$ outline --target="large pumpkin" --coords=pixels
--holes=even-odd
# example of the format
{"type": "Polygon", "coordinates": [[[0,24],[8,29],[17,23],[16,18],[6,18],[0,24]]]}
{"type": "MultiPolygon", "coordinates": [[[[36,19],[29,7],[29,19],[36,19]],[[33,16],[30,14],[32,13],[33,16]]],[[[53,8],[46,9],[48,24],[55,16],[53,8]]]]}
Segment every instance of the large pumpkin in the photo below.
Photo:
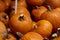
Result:
{"type": "Polygon", "coordinates": [[[32,16],[35,21],[39,21],[40,19],[40,17],[43,13],[47,11],[47,8],[43,6],[39,6],[41,7],[37,7],[37,8],[32,10],[32,16]]]}
{"type": "Polygon", "coordinates": [[[2,38],[6,37],[7,33],[6,26],[4,25],[5,24],[0,21],[0,36],[4,37],[2,38]]]}
{"type": "Polygon", "coordinates": [[[45,6],[49,5],[53,8],[55,8],[60,7],[60,0],[46,0],[45,3],[46,5],[45,6]]]}
{"type": "Polygon", "coordinates": [[[53,28],[51,23],[49,21],[45,20],[41,20],[37,22],[37,27],[34,27],[36,28],[32,31],[39,33],[40,34],[45,38],[45,37],[49,37],[50,36],[52,32],[52,28],[53,28]]]}
{"type": "Polygon", "coordinates": [[[53,26],[53,32],[56,32],[58,27],[60,27],[60,8],[58,8],[48,11],[41,15],[41,19],[43,19],[47,20],[51,22],[53,26]]]}
{"type": "Polygon", "coordinates": [[[23,36],[20,40],[43,40],[44,39],[40,34],[33,32],[29,32],[23,36]]]}
{"type": "Polygon", "coordinates": [[[28,13],[21,13],[23,12],[15,14],[11,17],[10,22],[10,27],[13,32],[13,33],[20,32],[24,34],[31,30],[32,28],[32,26],[33,24],[31,19],[28,15],[28,13]]]}

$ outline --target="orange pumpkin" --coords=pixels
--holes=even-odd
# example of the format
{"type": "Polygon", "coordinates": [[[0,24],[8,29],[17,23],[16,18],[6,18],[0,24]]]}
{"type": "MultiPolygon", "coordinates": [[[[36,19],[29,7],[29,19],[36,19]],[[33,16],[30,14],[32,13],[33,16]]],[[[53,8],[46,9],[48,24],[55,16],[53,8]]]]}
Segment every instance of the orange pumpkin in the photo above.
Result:
{"type": "Polygon", "coordinates": [[[48,11],[41,15],[41,19],[43,19],[47,20],[51,22],[53,26],[53,32],[57,32],[57,28],[60,27],[60,8],[58,8],[48,11]]]}
{"type": "Polygon", "coordinates": [[[46,0],[45,2],[45,6],[49,5],[53,8],[57,8],[60,7],[60,0],[46,0]]]}
{"type": "Polygon", "coordinates": [[[4,12],[0,12],[0,21],[2,21],[7,27],[8,25],[9,18],[8,15],[4,12]]]}
{"type": "Polygon", "coordinates": [[[40,35],[37,33],[33,32],[29,32],[22,37],[21,38],[20,40],[43,40],[44,38],[40,35]]]}
{"type": "Polygon", "coordinates": [[[4,25],[5,24],[0,21],[0,36],[4,37],[2,38],[6,37],[7,33],[6,26],[4,25]]]}
{"type": "Polygon", "coordinates": [[[24,34],[28,32],[32,29],[32,26],[33,24],[31,19],[28,15],[28,13],[19,13],[15,14],[11,17],[10,22],[10,27],[14,34],[17,32],[20,32],[24,34]],[[13,30],[13,28],[14,28],[14,29],[13,30]]]}
{"type": "Polygon", "coordinates": [[[45,37],[49,37],[51,35],[52,31],[52,25],[49,21],[45,20],[41,20],[37,22],[37,26],[34,30],[34,32],[36,32],[43,36],[45,39],[45,37]]]}
{"type": "Polygon", "coordinates": [[[3,39],[6,40],[16,40],[16,38],[11,34],[7,34],[9,35],[5,38],[3,39]]]}
{"type": "Polygon", "coordinates": [[[37,8],[32,10],[32,14],[33,18],[35,21],[39,21],[40,20],[40,16],[45,12],[47,11],[47,8],[43,6],[39,6],[41,7],[37,7],[37,8]]]}
{"type": "Polygon", "coordinates": [[[32,6],[41,6],[43,4],[44,0],[27,0],[27,3],[32,6]]]}

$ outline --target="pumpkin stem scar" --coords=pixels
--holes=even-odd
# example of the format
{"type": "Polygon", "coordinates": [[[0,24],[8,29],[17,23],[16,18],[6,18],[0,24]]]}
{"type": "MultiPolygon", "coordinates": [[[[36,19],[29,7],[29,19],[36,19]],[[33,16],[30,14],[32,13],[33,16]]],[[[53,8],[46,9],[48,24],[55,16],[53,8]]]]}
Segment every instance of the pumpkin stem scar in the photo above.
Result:
{"type": "Polygon", "coordinates": [[[53,10],[52,9],[49,5],[47,6],[49,11],[53,10]]]}
{"type": "Polygon", "coordinates": [[[39,27],[36,25],[35,24],[34,29],[37,29],[39,27]]]}
{"type": "Polygon", "coordinates": [[[46,36],[44,39],[45,40],[49,40],[46,36]]]}
{"type": "Polygon", "coordinates": [[[55,32],[53,35],[52,33],[52,38],[56,38],[57,36],[57,34],[55,32]]]}
{"type": "Polygon", "coordinates": [[[58,30],[58,36],[60,36],[60,28],[56,29],[58,30]]]}
{"type": "Polygon", "coordinates": [[[21,14],[19,18],[20,21],[23,21],[24,19],[24,14],[21,14]]]}
{"type": "Polygon", "coordinates": [[[24,36],[23,35],[22,33],[18,32],[15,33],[20,37],[24,36]]]}

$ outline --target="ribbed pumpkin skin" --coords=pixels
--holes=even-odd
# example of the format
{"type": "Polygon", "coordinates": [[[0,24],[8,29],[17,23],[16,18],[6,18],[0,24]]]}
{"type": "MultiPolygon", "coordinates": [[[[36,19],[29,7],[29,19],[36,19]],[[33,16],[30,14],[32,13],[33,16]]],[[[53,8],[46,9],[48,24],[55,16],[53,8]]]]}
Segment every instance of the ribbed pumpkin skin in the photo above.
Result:
{"type": "Polygon", "coordinates": [[[43,40],[44,38],[40,35],[37,33],[33,32],[29,32],[23,36],[20,40],[43,40]]]}
{"type": "Polygon", "coordinates": [[[53,32],[57,32],[57,28],[60,27],[60,8],[57,8],[50,11],[48,11],[41,15],[41,21],[43,19],[47,20],[51,22],[53,26],[53,32]]]}

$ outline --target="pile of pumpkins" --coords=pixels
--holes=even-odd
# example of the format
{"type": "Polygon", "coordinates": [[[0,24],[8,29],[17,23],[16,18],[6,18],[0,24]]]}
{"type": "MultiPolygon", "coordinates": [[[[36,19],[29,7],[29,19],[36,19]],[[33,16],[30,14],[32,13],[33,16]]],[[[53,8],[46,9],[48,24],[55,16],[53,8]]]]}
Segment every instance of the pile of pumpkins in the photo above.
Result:
{"type": "Polygon", "coordinates": [[[60,0],[17,0],[17,4],[16,6],[15,3],[16,0],[0,0],[0,40],[60,40],[60,0]],[[16,8],[17,5],[17,9],[16,8]]]}

